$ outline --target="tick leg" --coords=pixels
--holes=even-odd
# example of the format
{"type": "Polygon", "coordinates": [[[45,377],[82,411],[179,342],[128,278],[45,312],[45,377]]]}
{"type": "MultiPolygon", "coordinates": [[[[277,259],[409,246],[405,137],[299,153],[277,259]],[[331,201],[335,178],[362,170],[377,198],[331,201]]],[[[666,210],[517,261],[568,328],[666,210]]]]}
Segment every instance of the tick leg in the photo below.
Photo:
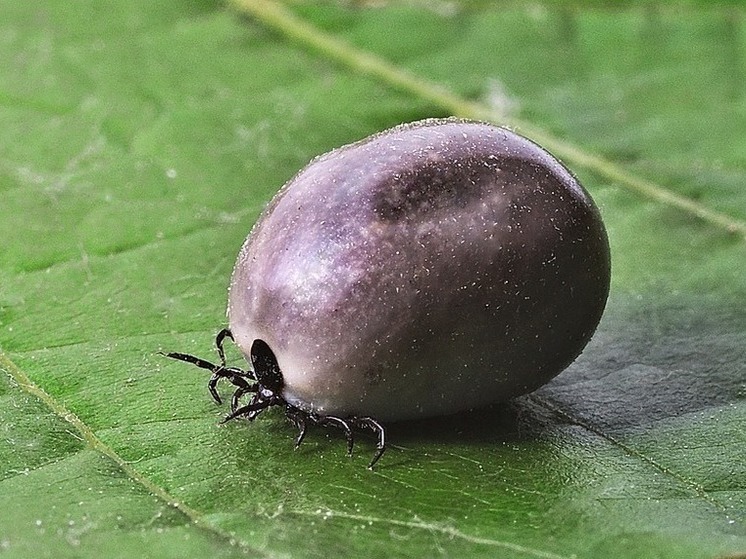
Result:
{"type": "Polygon", "coordinates": [[[217,390],[217,384],[220,378],[223,378],[218,373],[214,373],[211,377],[208,382],[208,390],[211,395],[215,401],[218,405],[222,404],[222,400],[217,390]]]}
{"type": "Polygon", "coordinates": [[[307,425],[305,413],[297,409],[293,409],[289,407],[286,411],[286,415],[299,431],[295,441],[295,446],[293,447],[297,450],[302,442],[306,434],[307,425]]]}
{"type": "Polygon", "coordinates": [[[234,367],[229,368],[225,367],[224,357],[221,354],[222,364],[217,365],[201,358],[192,355],[175,352],[165,353],[159,352],[165,356],[174,359],[184,361],[210,371],[213,373],[208,383],[208,389],[212,397],[219,405],[223,402],[217,391],[217,384],[221,378],[228,378],[232,384],[240,388],[246,389],[250,386],[244,378],[250,376],[245,372],[234,367]]]}
{"type": "Polygon", "coordinates": [[[250,422],[260,413],[265,409],[277,405],[285,404],[284,400],[273,397],[265,399],[259,399],[259,393],[255,394],[250,403],[233,411],[220,422],[225,423],[237,417],[245,415],[250,422]]]}
{"type": "Polygon", "coordinates": [[[222,366],[225,367],[226,363],[224,350],[223,345],[224,340],[226,337],[233,341],[234,340],[232,333],[228,328],[224,328],[217,334],[215,342],[216,347],[222,366]]]}
{"type": "Polygon", "coordinates": [[[219,379],[227,375],[223,374],[224,370],[223,366],[216,365],[210,362],[195,356],[176,352],[164,353],[161,352],[162,355],[174,359],[190,363],[199,367],[210,371],[213,373],[208,383],[208,389],[212,397],[219,404],[223,403],[216,388],[219,379]]]}
{"type": "Polygon", "coordinates": [[[318,419],[317,424],[324,426],[333,425],[343,430],[347,441],[347,450],[348,456],[352,455],[354,440],[352,432],[348,423],[344,420],[335,416],[323,416],[318,419]]]}
{"type": "Polygon", "coordinates": [[[239,407],[240,398],[249,393],[256,393],[258,389],[258,384],[250,384],[240,377],[233,377],[232,381],[237,380],[233,384],[239,387],[234,392],[231,399],[231,411],[235,412],[239,407]]]}
{"type": "Polygon", "coordinates": [[[377,450],[372,459],[368,467],[368,469],[372,470],[377,461],[381,458],[386,449],[385,436],[385,429],[380,423],[371,417],[367,417],[356,418],[355,423],[357,426],[366,427],[378,435],[377,450]]]}
{"type": "Polygon", "coordinates": [[[243,415],[256,415],[256,413],[261,411],[272,405],[267,401],[257,401],[255,396],[250,403],[233,411],[222,420],[221,423],[226,423],[231,420],[243,415]]]}
{"type": "Polygon", "coordinates": [[[307,426],[305,420],[300,420],[297,425],[299,432],[297,437],[295,441],[294,448],[298,449],[305,437],[306,433],[307,426]]]}
{"type": "Polygon", "coordinates": [[[221,378],[225,378],[234,385],[237,389],[233,396],[232,401],[232,410],[236,410],[233,402],[237,402],[237,392],[239,397],[248,392],[256,392],[256,384],[250,384],[246,379],[251,377],[249,373],[240,369],[232,367],[228,368],[221,366],[216,369],[208,382],[208,389],[213,398],[218,404],[223,403],[217,391],[217,384],[221,378]]]}
{"type": "Polygon", "coordinates": [[[195,365],[201,368],[209,370],[212,372],[214,372],[220,368],[214,364],[210,362],[192,355],[175,352],[171,352],[167,353],[159,352],[160,354],[170,358],[187,362],[195,365]]]}

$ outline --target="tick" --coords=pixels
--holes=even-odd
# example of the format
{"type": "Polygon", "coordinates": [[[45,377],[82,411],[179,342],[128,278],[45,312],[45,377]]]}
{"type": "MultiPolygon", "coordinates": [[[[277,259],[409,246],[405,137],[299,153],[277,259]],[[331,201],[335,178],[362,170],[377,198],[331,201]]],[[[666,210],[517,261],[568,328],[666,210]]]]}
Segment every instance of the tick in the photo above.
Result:
{"type": "Polygon", "coordinates": [[[294,444],[300,445],[310,424],[342,430],[351,454],[355,429],[370,429],[377,437],[377,449],[368,467],[372,468],[386,449],[384,422],[445,415],[503,401],[535,390],[565,369],[583,350],[596,329],[606,303],[610,280],[610,256],[607,236],[598,209],[573,175],[539,145],[506,129],[484,123],[455,119],[430,119],[396,127],[315,158],[277,193],[253,228],[240,251],[229,286],[228,327],[217,335],[218,364],[179,352],[166,355],[212,371],[208,390],[218,403],[217,381],[225,379],[235,386],[227,419],[242,418],[252,421],[265,409],[278,405],[299,431],[294,444]],[[227,366],[223,345],[226,338],[233,340],[252,366],[247,370],[227,366]]]}

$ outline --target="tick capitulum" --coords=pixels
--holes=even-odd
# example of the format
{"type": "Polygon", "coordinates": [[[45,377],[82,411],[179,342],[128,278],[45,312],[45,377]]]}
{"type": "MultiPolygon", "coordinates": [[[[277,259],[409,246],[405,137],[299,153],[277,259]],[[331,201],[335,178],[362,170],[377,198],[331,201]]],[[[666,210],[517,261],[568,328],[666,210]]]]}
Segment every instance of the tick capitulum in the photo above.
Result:
{"type": "Polygon", "coordinates": [[[305,410],[288,402],[283,396],[284,383],[283,376],[274,353],[267,343],[259,339],[254,341],[251,348],[251,360],[253,371],[227,366],[223,344],[226,338],[234,339],[230,329],[223,329],[217,334],[215,342],[220,362],[216,364],[189,354],[174,352],[164,353],[166,357],[190,363],[213,373],[208,383],[208,389],[216,403],[221,404],[222,400],[217,390],[217,385],[220,379],[226,379],[236,387],[231,399],[231,413],[224,418],[223,423],[238,418],[244,418],[252,422],[262,411],[274,406],[282,406],[286,416],[298,429],[298,434],[295,440],[295,449],[299,447],[305,437],[308,425],[339,428],[344,434],[347,442],[348,455],[352,454],[354,443],[353,428],[368,429],[378,436],[376,451],[368,467],[371,470],[386,450],[384,427],[372,417],[364,416],[356,416],[342,417],[305,410]],[[241,398],[248,394],[252,394],[248,404],[241,405],[241,398]]]}

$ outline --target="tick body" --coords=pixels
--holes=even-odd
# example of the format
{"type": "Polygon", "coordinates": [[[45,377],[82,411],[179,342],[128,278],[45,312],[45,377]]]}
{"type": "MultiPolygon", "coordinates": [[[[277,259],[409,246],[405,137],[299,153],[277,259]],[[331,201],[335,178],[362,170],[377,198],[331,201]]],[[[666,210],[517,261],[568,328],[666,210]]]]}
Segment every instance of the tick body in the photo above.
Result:
{"type": "Polygon", "coordinates": [[[233,415],[256,416],[262,381],[256,367],[272,366],[282,382],[273,386],[289,417],[304,435],[306,423],[347,422],[339,426],[347,435],[352,427],[368,427],[379,434],[379,457],[384,447],[382,422],[449,414],[501,401],[533,391],[563,370],[586,347],[600,319],[609,291],[610,261],[607,237],[597,207],[569,171],[538,145],[505,129],[482,123],[447,118],[403,125],[318,157],[284,186],[263,213],[240,251],[230,284],[228,315],[231,336],[256,369],[243,375],[214,373],[225,364],[213,368],[213,380],[225,375],[237,388],[233,415]],[[238,399],[251,392],[253,408],[241,410],[238,399]]]}

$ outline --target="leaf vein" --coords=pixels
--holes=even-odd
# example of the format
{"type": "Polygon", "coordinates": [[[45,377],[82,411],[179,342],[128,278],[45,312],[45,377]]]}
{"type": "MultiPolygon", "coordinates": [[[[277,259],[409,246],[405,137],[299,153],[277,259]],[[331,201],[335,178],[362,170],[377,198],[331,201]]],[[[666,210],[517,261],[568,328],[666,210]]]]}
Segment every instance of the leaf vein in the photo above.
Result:
{"type": "Polygon", "coordinates": [[[180,511],[197,527],[212,533],[222,538],[230,545],[238,547],[245,551],[258,555],[265,555],[258,550],[252,547],[245,541],[209,522],[203,514],[172,495],[152,481],[123,458],[111,447],[104,443],[88,425],[62,403],[30,379],[4,352],[0,349],[0,369],[5,371],[21,390],[37,398],[55,414],[70,424],[79,434],[89,447],[105,456],[118,466],[128,477],[168,505],[180,511]]]}
{"type": "Polygon", "coordinates": [[[326,519],[337,518],[389,525],[427,531],[432,533],[446,536],[450,538],[455,538],[475,544],[501,548],[543,559],[571,559],[571,556],[562,555],[509,542],[490,538],[475,536],[465,533],[455,527],[439,523],[426,522],[416,518],[410,521],[364,515],[353,514],[325,509],[312,511],[296,510],[288,512],[292,514],[316,517],[320,516],[326,519]]]}
{"type": "Polygon", "coordinates": [[[547,131],[527,121],[508,117],[487,104],[471,101],[451,91],[439,84],[412,73],[383,59],[370,52],[355,47],[317,28],[308,22],[295,16],[280,3],[264,0],[230,0],[236,10],[254,17],[263,24],[283,34],[291,40],[307,46],[334,61],[355,71],[378,80],[396,89],[416,96],[443,108],[455,116],[491,122],[514,128],[541,144],[556,156],[607,178],[640,195],[694,216],[720,229],[746,240],[746,222],[679,194],[661,185],[631,173],[613,161],[585,150],[581,147],[556,137],[547,131]]]}
{"type": "Polygon", "coordinates": [[[698,497],[724,513],[727,519],[744,522],[744,518],[734,518],[726,505],[713,497],[700,483],[677,472],[651,457],[598,428],[590,422],[580,417],[569,413],[545,399],[534,394],[529,397],[534,403],[559,416],[569,423],[576,425],[602,438],[622,450],[625,454],[648,464],[669,478],[673,479],[687,488],[698,497]]]}

